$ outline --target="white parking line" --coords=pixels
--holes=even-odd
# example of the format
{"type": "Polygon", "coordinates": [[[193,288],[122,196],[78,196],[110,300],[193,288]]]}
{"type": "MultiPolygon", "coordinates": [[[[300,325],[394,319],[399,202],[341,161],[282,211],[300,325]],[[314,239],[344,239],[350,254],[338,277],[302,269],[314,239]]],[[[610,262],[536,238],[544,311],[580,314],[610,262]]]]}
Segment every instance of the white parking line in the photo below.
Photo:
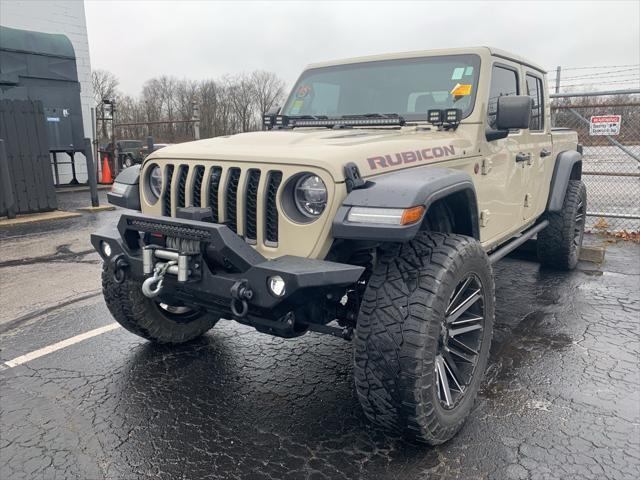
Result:
{"type": "Polygon", "coordinates": [[[4,362],[5,368],[13,368],[38,358],[78,343],[93,337],[103,334],[121,327],[119,324],[114,322],[105,326],[97,328],[53,344],[4,362]]]}

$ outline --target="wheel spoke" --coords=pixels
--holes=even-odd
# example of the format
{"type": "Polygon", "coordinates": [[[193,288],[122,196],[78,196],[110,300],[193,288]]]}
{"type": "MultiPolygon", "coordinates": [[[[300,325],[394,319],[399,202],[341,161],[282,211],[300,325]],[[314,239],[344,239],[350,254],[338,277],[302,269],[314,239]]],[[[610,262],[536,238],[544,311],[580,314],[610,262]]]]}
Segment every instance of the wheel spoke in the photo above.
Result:
{"type": "Polygon", "coordinates": [[[469,296],[447,316],[446,321],[448,325],[453,322],[461,316],[465,312],[482,297],[480,289],[477,289],[469,296]]]}
{"type": "Polygon", "coordinates": [[[446,372],[446,368],[444,364],[444,358],[440,355],[438,355],[435,360],[436,366],[436,371],[438,378],[441,391],[444,396],[445,402],[447,406],[452,406],[453,404],[451,392],[448,381],[446,372]]]}
{"type": "Polygon", "coordinates": [[[455,307],[458,301],[463,294],[466,290],[470,283],[471,283],[472,279],[473,278],[469,277],[458,290],[455,295],[450,302],[448,307],[447,310],[446,314],[449,315],[451,309],[455,307]]]}
{"type": "Polygon", "coordinates": [[[457,389],[460,393],[464,393],[464,388],[461,384],[459,380],[462,376],[457,366],[451,357],[448,353],[444,353],[443,357],[445,366],[454,383],[456,384],[457,389]]]}
{"type": "Polygon", "coordinates": [[[461,349],[462,351],[475,356],[478,355],[478,352],[469,347],[458,339],[454,338],[450,338],[449,341],[450,346],[454,346],[461,349]]]}
{"type": "Polygon", "coordinates": [[[449,335],[450,337],[454,337],[477,330],[482,330],[482,326],[479,322],[478,324],[470,325],[464,327],[456,328],[449,328],[449,335]]]}
{"type": "Polygon", "coordinates": [[[467,354],[454,347],[450,344],[446,349],[450,354],[454,355],[459,358],[468,363],[473,363],[473,358],[467,354]]]}
{"type": "Polygon", "coordinates": [[[485,317],[474,315],[472,316],[454,321],[449,324],[451,327],[474,322],[481,322],[484,318],[485,317]]]}

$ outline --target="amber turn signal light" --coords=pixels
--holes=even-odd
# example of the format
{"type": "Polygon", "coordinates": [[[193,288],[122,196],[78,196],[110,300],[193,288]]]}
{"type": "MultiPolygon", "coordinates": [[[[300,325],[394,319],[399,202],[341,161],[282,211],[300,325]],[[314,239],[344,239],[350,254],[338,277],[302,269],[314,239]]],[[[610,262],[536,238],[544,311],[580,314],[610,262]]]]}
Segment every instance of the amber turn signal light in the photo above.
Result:
{"type": "Polygon", "coordinates": [[[420,221],[425,211],[425,206],[414,206],[416,207],[409,208],[404,210],[402,215],[400,225],[407,225],[415,223],[420,221]]]}

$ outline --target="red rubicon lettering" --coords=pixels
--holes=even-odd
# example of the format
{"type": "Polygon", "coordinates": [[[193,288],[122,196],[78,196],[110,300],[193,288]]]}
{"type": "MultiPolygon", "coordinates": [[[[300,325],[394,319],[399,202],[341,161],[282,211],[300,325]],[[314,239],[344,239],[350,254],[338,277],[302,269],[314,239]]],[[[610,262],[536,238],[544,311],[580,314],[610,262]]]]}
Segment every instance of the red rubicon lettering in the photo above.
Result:
{"type": "Polygon", "coordinates": [[[374,170],[378,167],[385,168],[388,166],[386,162],[385,157],[379,156],[375,157],[372,157],[367,159],[368,162],[371,169],[374,170]]]}
{"type": "Polygon", "coordinates": [[[387,160],[388,165],[392,166],[399,165],[401,164],[403,160],[401,155],[396,153],[394,156],[390,155],[386,155],[385,157],[387,160]]]}
{"type": "Polygon", "coordinates": [[[409,152],[402,152],[402,158],[405,164],[406,163],[411,163],[416,161],[417,159],[415,152],[411,151],[407,151],[409,152]]]}
{"type": "Polygon", "coordinates": [[[367,158],[370,168],[373,170],[380,168],[386,168],[403,164],[413,163],[417,161],[426,161],[438,158],[455,155],[455,149],[453,145],[445,145],[441,146],[413,151],[408,151],[367,158]]]}

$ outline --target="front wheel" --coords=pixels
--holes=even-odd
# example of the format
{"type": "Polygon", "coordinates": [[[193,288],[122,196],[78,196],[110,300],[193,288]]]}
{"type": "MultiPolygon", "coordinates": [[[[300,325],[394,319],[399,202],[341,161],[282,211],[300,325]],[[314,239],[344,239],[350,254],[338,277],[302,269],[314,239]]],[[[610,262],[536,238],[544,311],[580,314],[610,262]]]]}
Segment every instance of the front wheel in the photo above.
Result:
{"type": "Polygon", "coordinates": [[[454,436],[469,415],[482,380],[488,359],[494,319],[494,282],[488,257],[478,242],[471,238],[458,235],[424,232],[409,243],[389,245],[383,249],[368,285],[359,314],[356,333],[354,374],[357,392],[366,416],[375,423],[434,445],[442,443],[454,436]]]}
{"type": "Polygon", "coordinates": [[[121,283],[117,283],[113,277],[112,271],[104,263],[102,277],[103,295],[108,308],[116,321],[129,331],[139,336],[157,343],[180,344],[197,338],[212,328],[217,322],[219,318],[205,312],[184,306],[170,305],[148,298],[142,294],[140,282],[127,278],[121,283]]]}

